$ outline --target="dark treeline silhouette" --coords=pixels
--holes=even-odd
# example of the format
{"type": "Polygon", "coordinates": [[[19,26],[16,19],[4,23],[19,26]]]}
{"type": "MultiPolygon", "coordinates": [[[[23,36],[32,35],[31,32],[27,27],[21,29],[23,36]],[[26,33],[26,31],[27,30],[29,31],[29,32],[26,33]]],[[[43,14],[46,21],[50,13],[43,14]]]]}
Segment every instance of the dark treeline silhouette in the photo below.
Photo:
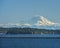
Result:
{"type": "Polygon", "coordinates": [[[31,28],[0,28],[0,33],[11,34],[60,34],[60,30],[53,30],[43,29],[31,28]]]}

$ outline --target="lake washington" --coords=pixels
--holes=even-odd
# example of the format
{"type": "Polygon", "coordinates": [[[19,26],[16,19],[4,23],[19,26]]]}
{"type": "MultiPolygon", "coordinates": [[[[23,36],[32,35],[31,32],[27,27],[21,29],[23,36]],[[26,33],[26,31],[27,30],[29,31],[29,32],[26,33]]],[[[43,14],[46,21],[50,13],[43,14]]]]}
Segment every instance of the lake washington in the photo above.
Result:
{"type": "Polygon", "coordinates": [[[0,48],[60,48],[60,35],[58,34],[52,34],[54,35],[50,34],[41,34],[43,35],[37,34],[18,34],[12,35],[14,34],[10,35],[9,34],[5,35],[7,34],[2,35],[1,33],[0,38],[0,48]]]}

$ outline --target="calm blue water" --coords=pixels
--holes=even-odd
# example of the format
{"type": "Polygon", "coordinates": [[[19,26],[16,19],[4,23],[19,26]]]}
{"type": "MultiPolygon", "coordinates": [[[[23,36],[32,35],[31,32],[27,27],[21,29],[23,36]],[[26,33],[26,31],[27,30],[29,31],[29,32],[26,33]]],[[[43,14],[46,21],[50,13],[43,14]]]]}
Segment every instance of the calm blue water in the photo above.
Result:
{"type": "Polygon", "coordinates": [[[42,39],[39,37],[60,37],[60,35],[42,35],[36,34],[38,35],[34,34],[36,35],[29,34],[25,34],[27,35],[0,35],[0,48],[60,48],[60,38],[54,39],[48,39],[42,38],[42,39]],[[23,37],[24,37],[24,38],[23,39],[23,37]],[[28,39],[28,37],[29,37],[29,38],[28,39]],[[37,38],[38,37],[40,38],[37,38]]]}

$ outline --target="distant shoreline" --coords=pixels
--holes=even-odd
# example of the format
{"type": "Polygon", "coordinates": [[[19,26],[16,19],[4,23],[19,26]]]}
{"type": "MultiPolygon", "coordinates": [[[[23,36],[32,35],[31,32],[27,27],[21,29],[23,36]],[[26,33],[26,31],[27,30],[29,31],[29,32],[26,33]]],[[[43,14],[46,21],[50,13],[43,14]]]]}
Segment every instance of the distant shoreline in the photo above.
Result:
{"type": "Polygon", "coordinates": [[[17,38],[24,39],[60,39],[60,37],[0,37],[0,39],[7,38],[14,38],[19,39],[17,38]]]}
{"type": "Polygon", "coordinates": [[[13,35],[7,34],[9,35],[6,34],[4,35],[0,35],[0,39],[5,38],[14,38],[18,39],[16,38],[26,39],[24,38],[29,39],[60,39],[60,35],[58,34],[53,34],[55,35],[51,34],[41,34],[43,35],[37,34],[19,34],[13,35]]]}

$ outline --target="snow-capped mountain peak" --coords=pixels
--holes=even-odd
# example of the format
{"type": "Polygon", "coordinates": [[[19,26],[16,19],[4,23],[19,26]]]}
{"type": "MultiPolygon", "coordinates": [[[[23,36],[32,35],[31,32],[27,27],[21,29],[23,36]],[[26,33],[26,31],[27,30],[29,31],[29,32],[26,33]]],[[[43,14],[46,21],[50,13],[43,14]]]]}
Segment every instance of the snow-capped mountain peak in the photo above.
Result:
{"type": "Polygon", "coordinates": [[[32,21],[27,23],[26,22],[19,24],[21,23],[14,23],[16,24],[12,23],[4,24],[0,24],[0,27],[6,27],[4,28],[9,27],[7,28],[12,27],[25,27],[38,28],[50,28],[48,29],[53,28],[54,29],[58,27],[60,28],[60,23],[57,23],[53,22],[42,16],[38,16],[40,17],[36,17],[30,20],[32,21]],[[31,24],[31,22],[32,22],[32,23],[31,24]]]}
{"type": "Polygon", "coordinates": [[[39,25],[37,26],[42,25],[50,25],[48,26],[53,25],[57,23],[55,23],[51,21],[50,21],[44,17],[42,16],[40,16],[40,20],[37,21],[36,25],[39,25]]]}

